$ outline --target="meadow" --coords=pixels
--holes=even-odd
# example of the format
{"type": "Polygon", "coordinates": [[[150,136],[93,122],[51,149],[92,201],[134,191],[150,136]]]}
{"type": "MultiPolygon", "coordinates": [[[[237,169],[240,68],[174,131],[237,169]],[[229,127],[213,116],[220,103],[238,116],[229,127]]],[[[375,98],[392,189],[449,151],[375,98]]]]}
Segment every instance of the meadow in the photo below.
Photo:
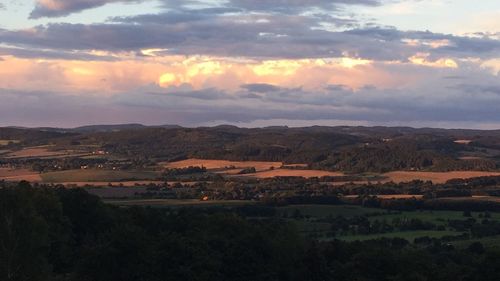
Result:
{"type": "Polygon", "coordinates": [[[13,181],[17,181],[24,180],[37,182],[42,180],[41,179],[40,174],[36,172],[34,172],[28,169],[18,169],[4,168],[0,168],[0,180],[13,181]]]}
{"type": "Polygon", "coordinates": [[[41,177],[44,182],[51,183],[75,183],[82,184],[86,182],[92,183],[93,182],[118,182],[122,181],[126,182],[135,181],[144,181],[156,179],[159,175],[159,173],[155,171],[127,171],[115,170],[93,169],[79,169],[73,170],[50,172],[41,174],[41,177]]]}
{"type": "MultiPolygon", "coordinates": [[[[412,242],[417,238],[427,237],[430,238],[459,237],[464,234],[464,231],[453,229],[448,226],[449,221],[462,221],[473,220],[479,222],[485,219],[485,213],[479,212],[474,212],[466,215],[461,211],[437,211],[429,210],[407,211],[391,211],[375,208],[369,208],[360,206],[344,205],[296,205],[277,208],[277,215],[296,225],[300,233],[306,236],[324,241],[335,239],[346,241],[363,241],[384,238],[402,238],[412,242]],[[358,220],[361,218],[366,218],[366,222],[371,224],[386,223],[417,221],[419,223],[436,225],[438,229],[411,229],[403,231],[396,229],[379,233],[369,233],[363,234],[347,231],[341,234],[333,235],[332,229],[335,228],[332,222],[341,217],[343,219],[358,220]]],[[[461,238],[457,239],[456,243],[466,245],[473,243],[470,241],[484,241],[492,245],[500,246],[500,237],[484,237],[480,239],[465,239],[461,238]]],[[[500,213],[496,213],[492,212],[487,214],[489,221],[500,222],[500,213]]]]}
{"type": "Polygon", "coordinates": [[[449,180],[454,179],[466,179],[479,177],[490,176],[500,176],[500,172],[476,171],[460,171],[438,172],[428,172],[400,171],[393,171],[395,172],[384,173],[383,176],[387,178],[387,181],[392,181],[396,183],[405,182],[409,182],[414,180],[431,181],[435,184],[445,183],[449,180]]]}
{"type": "Polygon", "coordinates": [[[20,150],[14,151],[7,154],[3,157],[10,159],[25,158],[46,158],[67,157],[79,157],[84,156],[89,154],[80,152],[82,151],[64,150],[55,150],[55,146],[38,146],[36,147],[27,147],[20,150]]]}
{"type": "Polygon", "coordinates": [[[110,204],[124,207],[135,206],[163,207],[236,207],[240,206],[253,205],[257,203],[253,201],[231,200],[218,200],[204,201],[196,199],[136,199],[134,200],[104,200],[104,202],[110,204]]]}

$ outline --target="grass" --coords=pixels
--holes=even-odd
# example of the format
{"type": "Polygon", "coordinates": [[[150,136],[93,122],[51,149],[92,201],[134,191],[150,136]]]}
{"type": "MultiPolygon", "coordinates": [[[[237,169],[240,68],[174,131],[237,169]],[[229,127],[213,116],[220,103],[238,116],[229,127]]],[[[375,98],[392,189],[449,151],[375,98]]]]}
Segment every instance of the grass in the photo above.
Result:
{"type": "MultiPolygon", "coordinates": [[[[423,210],[421,211],[410,211],[398,213],[389,214],[385,214],[378,216],[374,216],[370,217],[370,220],[385,220],[389,222],[396,218],[419,219],[426,222],[430,222],[439,225],[445,225],[447,220],[464,220],[468,218],[463,216],[463,212],[455,211],[437,211],[423,210]]],[[[500,220],[500,213],[491,213],[491,219],[496,220],[500,220]]],[[[472,213],[472,217],[478,220],[482,220],[479,216],[482,213],[476,212],[472,213]]]]}
{"type": "Polygon", "coordinates": [[[384,238],[402,238],[412,242],[415,238],[424,237],[426,236],[432,238],[441,238],[445,236],[457,236],[461,234],[460,232],[450,231],[407,231],[403,232],[395,232],[379,234],[367,235],[363,235],[341,236],[335,238],[346,241],[363,241],[384,238]]]}
{"type": "MultiPolygon", "coordinates": [[[[298,205],[277,208],[277,212],[279,216],[287,215],[289,221],[296,225],[298,230],[304,235],[313,237],[322,240],[338,239],[348,241],[359,241],[383,238],[402,238],[412,242],[417,238],[426,236],[433,238],[441,238],[445,236],[458,236],[463,233],[451,229],[426,231],[422,230],[416,231],[398,231],[387,233],[368,235],[349,235],[333,237],[332,232],[331,225],[320,219],[330,216],[336,216],[351,217],[367,215],[369,220],[375,220],[391,222],[394,218],[417,219],[439,225],[447,226],[447,220],[465,220],[468,218],[463,216],[463,212],[457,211],[433,211],[429,210],[397,212],[389,212],[383,209],[367,208],[361,206],[339,205],[298,205]],[[297,209],[300,213],[300,217],[294,218],[297,209]]],[[[496,245],[500,248],[500,235],[499,237],[479,239],[485,246],[496,245]]],[[[500,213],[491,213],[491,220],[500,220],[500,213]]],[[[479,221],[482,219],[479,212],[473,212],[472,217],[479,221]]],[[[468,245],[476,240],[470,241],[462,241],[468,245]]]]}
{"type": "Polygon", "coordinates": [[[190,206],[197,207],[208,206],[212,207],[221,206],[239,206],[255,204],[254,201],[228,200],[222,200],[202,201],[195,199],[134,199],[130,200],[104,200],[104,202],[110,204],[120,206],[144,206],[167,207],[181,207],[190,206]]]}
{"type": "Polygon", "coordinates": [[[385,210],[373,208],[366,208],[361,206],[347,205],[295,205],[291,206],[282,207],[278,208],[278,213],[282,215],[286,213],[291,216],[298,210],[301,215],[319,218],[330,216],[338,216],[351,217],[364,215],[368,215],[378,213],[382,213],[386,212],[385,210]]]}
{"type": "Polygon", "coordinates": [[[107,170],[87,169],[89,170],[70,170],[66,171],[52,172],[41,174],[42,180],[45,182],[57,183],[72,182],[114,182],[134,180],[153,180],[157,178],[159,174],[155,171],[129,171],[107,170]]]}
{"type": "Polygon", "coordinates": [[[456,241],[452,242],[453,245],[458,248],[463,249],[467,248],[470,245],[475,242],[480,242],[486,248],[491,249],[500,250],[500,234],[499,236],[483,237],[485,238],[456,241]]]}

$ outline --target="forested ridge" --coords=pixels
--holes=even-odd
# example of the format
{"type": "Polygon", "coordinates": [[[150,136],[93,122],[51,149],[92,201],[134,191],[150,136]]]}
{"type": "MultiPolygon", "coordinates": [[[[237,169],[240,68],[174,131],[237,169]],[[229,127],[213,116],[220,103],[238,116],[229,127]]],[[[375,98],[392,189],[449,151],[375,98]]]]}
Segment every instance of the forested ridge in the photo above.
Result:
{"type": "Polygon", "coordinates": [[[329,127],[291,128],[276,127],[256,129],[246,129],[229,126],[207,128],[143,127],[136,125],[129,127],[123,125],[114,130],[103,130],[100,126],[94,130],[90,127],[83,130],[65,130],[0,128],[0,139],[14,139],[22,142],[7,146],[14,149],[31,145],[51,144],[69,149],[80,145],[97,146],[112,154],[140,161],[171,161],[188,158],[195,158],[237,160],[282,161],[286,163],[303,163],[318,169],[333,170],[358,173],[363,172],[384,172],[396,170],[429,170],[438,171],[461,170],[496,170],[500,165],[500,134],[496,131],[479,131],[397,128],[329,127]],[[467,139],[467,144],[455,143],[461,139],[467,139]]]}

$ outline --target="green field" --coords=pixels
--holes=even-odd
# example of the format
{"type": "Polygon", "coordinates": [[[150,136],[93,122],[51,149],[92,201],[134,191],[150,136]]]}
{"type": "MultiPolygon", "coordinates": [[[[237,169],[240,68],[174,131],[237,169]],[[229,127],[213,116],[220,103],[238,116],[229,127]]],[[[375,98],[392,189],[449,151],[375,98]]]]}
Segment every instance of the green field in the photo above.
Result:
{"type": "Polygon", "coordinates": [[[282,215],[284,214],[293,215],[297,211],[299,211],[301,215],[319,218],[331,216],[339,216],[352,217],[357,216],[375,214],[388,212],[382,209],[370,208],[366,208],[361,206],[349,205],[294,205],[290,206],[282,207],[278,208],[278,213],[282,215]]]}
{"type": "MultiPolygon", "coordinates": [[[[451,236],[462,236],[464,232],[447,227],[447,220],[466,220],[472,218],[465,217],[463,212],[455,211],[411,211],[399,212],[373,208],[366,208],[361,206],[343,205],[292,205],[294,206],[277,207],[275,216],[295,225],[302,235],[323,241],[337,239],[345,241],[363,241],[384,238],[403,238],[412,243],[415,239],[420,237],[439,238],[451,236]],[[406,231],[396,230],[389,232],[363,235],[359,234],[335,234],[332,230],[332,225],[329,220],[336,217],[355,218],[364,216],[371,222],[376,220],[390,222],[397,218],[408,220],[416,219],[445,227],[438,230],[412,230],[406,231]]],[[[196,207],[234,207],[258,204],[254,201],[229,201],[224,200],[208,201],[202,201],[194,199],[185,200],[167,199],[131,199],[129,200],[105,200],[106,203],[122,206],[143,206],[166,207],[185,207],[189,206],[196,207]]],[[[478,239],[462,240],[452,242],[456,247],[465,248],[472,243],[477,241],[482,243],[485,247],[500,249],[500,235],[478,239]]],[[[484,213],[473,212],[471,217],[480,222],[484,213]]],[[[490,213],[490,220],[500,220],[500,213],[490,213]]]]}
{"type": "MultiPolygon", "coordinates": [[[[430,222],[439,225],[444,225],[447,220],[461,220],[465,219],[463,212],[453,211],[434,211],[424,210],[422,211],[403,212],[395,214],[388,214],[377,216],[370,217],[370,220],[382,220],[391,221],[396,218],[419,219],[426,222],[430,222]]],[[[481,220],[480,214],[484,214],[480,212],[472,212],[471,217],[477,220],[481,220]]],[[[490,213],[492,220],[500,220],[500,213],[490,213]]]]}
{"type": "MultiPolygon", "coordinates": [[[[290,222],[296,225],[299,231],[304,235],[322,240],[327,240],[338,239],[348,241],[359,241],[383,238],[393,238],[397,237],[405,239],[411,242],[420,237],[441,238],[447,236],[458,236],[464,233],[447,227],[441,230],[430,230],[398,231],[365,235],[354,234],[348,235],[334,236],[332,232],[332,225],[324,218],[341,216],[347,218],[352,218],[362,216],[366,216],[371,223],[376,220],[381,221],[391,222],[396,218],[408,220],[416,219],[426,222],[432,223],[438,226],[446,226],[448,220],[465,220],[471,218],[465,217],[463,212],[457,211],[432,211],[428,210],[418,211],[390,212],[382,209],[370,208],[366,208],[361,206],[341,205],[296,205],[277,208],[277,213],[279,217],[284,217],[290,222]]],[[[459,245],[467,245],[475,241],[480,241],[486,246],[497,245],[500,249],[500,236],[473,240],[461,241],[455,242],[459,245]]],[[[476,212],[472,212],[471,217],[480,222],[484,213],[476,212]]],[[[500,221],[500,213],[490,213],[491,217],[488,219],[500,221]]]]}
{"type": "Polygon", "coordinates": [[[457,236],[461,234],[460,232],[450,231],[407,231],[403,232],[396,232],[377,234],[367,235],[363,235],[341,236],[335,238],[346,241],[363,241],[384,238],[402,238],[407,240],[412,243],[415,238],[423,237],[436,238],[441,238],[447,236],[457,236]]]}
{"type": "Polygon", "coordinates": [[[484,247],[492,249],[500,250],[500,236],[493,236],[491,237],[486,237],[479,239],[472,239],[468,240],[456,241],[452,242],[453,245],[458,248],[466,248],[471,244],[475,242],[480,242],[484,247]]]}
{"type": "Polygon", "coordinates": [[[116,182],[121,181],[144,180],[154,180],[159,176],[158,172],[154,171],[130,171],[108,170],[100,170],[94,169],[82,170],[72,170],[64,171],[52,172],[41,174],[41,176],[44,182],[56,183],[71,182],[116,182]]]}
{"type": "Polygon", "coordinates": [[[208,206],[212,207],[223,206],[238,206],[251,205],[256,204],[255,201],[231,200],[219,200],[203,201],[195,199],[133,199],[129,200],[104,200],[104,202],[110,204],[120,206],[143,206],[166,207],[178,207],[191,206],[195,207],[200,206],[208,206]]]}

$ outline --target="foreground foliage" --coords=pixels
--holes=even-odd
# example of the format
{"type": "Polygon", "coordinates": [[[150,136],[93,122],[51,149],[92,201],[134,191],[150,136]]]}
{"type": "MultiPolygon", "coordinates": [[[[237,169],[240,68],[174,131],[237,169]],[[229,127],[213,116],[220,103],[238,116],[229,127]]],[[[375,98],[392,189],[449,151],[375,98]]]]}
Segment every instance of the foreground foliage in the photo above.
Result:
{"type": "Polygon", "coordinates": [[[491,251],[476,243],[463,250],[456,250],[453,246],[436,241],[425,246],[416,246],[398,238],[361,242],[317,242],[304,240],[291,225],[272,219],[257,218],[230,210],[218,209],[178,209],[118,208],[105,205],[97,198],[80,189],[52,189],[32,188],[27,182],[22,182],[17,186],[3,186],[0,190],[0,280],[250,280],[500,280],[500,253],[491,251]]]}

